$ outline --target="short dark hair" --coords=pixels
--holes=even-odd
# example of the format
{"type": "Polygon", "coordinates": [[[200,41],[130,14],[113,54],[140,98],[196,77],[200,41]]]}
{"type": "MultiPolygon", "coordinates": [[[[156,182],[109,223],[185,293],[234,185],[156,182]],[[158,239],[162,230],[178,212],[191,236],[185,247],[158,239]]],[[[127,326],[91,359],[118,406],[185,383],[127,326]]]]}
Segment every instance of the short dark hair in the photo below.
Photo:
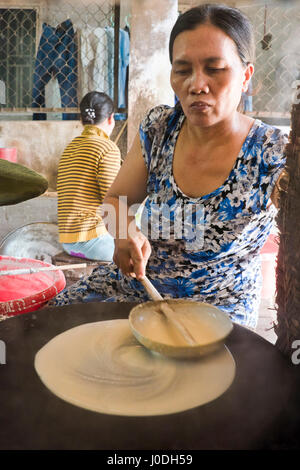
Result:
{"type": "Polygon", "coordinates": [[[253,63],[255,59],[255,46],[253,29],[251,24],[247,17],[239,10],[222,4],[203,4],[190,9],[179,16],[171,32],[169,44],[169,53],[171,64],[173,59],[173,47],[176,37],[181,33],[188,30],[193,30],[202,24],[211,24],[219,28],[235,42],[238,54],[243,65],[253,63]]]}
{"type": "Polygon", "coordinates": [[[96,91],[93,91],[86,94],[83,98],[80,103],[81,118],[83,125],[90,124],[99,124],[112,115],[114,111],[114,107],[113,102],[109,96],[105,93],[96,91]]]}

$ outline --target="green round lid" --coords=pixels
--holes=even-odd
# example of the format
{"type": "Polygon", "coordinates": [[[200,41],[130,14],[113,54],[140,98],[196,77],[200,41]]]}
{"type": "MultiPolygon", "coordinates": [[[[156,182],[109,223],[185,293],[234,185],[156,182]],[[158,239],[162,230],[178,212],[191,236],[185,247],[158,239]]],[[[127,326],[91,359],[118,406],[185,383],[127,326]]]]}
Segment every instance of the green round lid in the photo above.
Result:
{"type": "Polygon", "coordinates": [[[6,160],[0,159],[0,206],[11,205],[36,197],[44,193],[48,187],[48,182],[44,177],[32,170],[20,164],[10,162],[6,160]]]}

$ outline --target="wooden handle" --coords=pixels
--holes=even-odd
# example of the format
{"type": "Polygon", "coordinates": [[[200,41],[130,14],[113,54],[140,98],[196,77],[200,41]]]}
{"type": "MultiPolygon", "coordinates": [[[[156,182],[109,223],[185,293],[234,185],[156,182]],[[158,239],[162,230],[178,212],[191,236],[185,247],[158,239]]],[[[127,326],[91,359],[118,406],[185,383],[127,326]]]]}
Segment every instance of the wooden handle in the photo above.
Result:
{"type": "Polygon", "coordinates": [[[179,320],[175,318],[175,313],[173,309],[165,302],[163,298],[155,288],[148,278],[146,276],[140,281],[149,295],[151,299],[155,301],[159,300],[162,301],[159,307],[161,311],[166,317],[173,326],[181,335],[189,345],[195,345],[196,341],[195,340],[190,333],[186,328],[179,320]]]}
{"type": "Polygon", "coordinates": [[[155,301],[158,300],[163,300],[163,298],[155,288],[148,278],[146,276],[140,281],[149,295],[151,299],[155,301]]]}
{"type": "Polygon", "coordinates": [[[176,329],[181,335],[189,345],[196,345],[197,343],[196,341],[187,329],[179,320],[174,317],[175,313],[173,309],[165,302],[160,303],[160,308],[169,321],[176,329]]]}

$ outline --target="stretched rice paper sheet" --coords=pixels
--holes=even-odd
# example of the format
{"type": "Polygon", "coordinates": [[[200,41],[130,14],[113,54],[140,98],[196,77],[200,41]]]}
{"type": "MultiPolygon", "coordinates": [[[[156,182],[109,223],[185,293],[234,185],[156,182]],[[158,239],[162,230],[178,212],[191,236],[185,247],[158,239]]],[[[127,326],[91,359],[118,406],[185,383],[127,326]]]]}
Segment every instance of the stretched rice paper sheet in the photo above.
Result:
{"type": "Polygon", "coordinates": [[[225,344],[212,354],[193,360],[168,358],[157,353],[153,353],[138,342],[131,331],[128,320],[119,319],[83,324],[62,333],[52,339],[37,352],[34,362],[34,367],[42,382],[54,394],[69,403],[91,411],[107,414],[129,416],[150,416],[172,414],[192,409],[210,402],[221,396],[231,385],[235,377],[236,365],[233,357],[225,344]]]}
{"type": "Polygon", "coordinates": [[[19,164],[0,159],[0,206],[11,205],[16,204],[41,195],[48,189],[48,181],[43,176],[24,166],[19,164]]]}

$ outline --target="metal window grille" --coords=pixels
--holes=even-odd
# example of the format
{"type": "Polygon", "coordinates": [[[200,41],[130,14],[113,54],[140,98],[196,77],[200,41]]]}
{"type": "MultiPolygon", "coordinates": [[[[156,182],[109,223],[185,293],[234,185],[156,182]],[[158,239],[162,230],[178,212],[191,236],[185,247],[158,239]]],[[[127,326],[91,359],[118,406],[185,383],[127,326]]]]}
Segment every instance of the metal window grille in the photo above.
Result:
{"type": "Polygon", "coordinates": [[[128,55],[120,61],[120,4],[111,0],[97,0],[93,1],[77,0],[76,2],[58,1],[50,2],[47,9],[41,7],[27,8],[0,8],[0,114],[28,114],[37,119],[46,119],[47,114],[53,117],[54,112],[59,118],[78,119],[80,101],[87,92],[95,90],[105,92],[113,99],[116,111],[127,113],[127,83],[123,76],[128,77],[126,58],[129,54],[129,47],[124,53],[128,55]],[[123,79],[120,86],[120,73],[123,79]]]}
{"type": "MultiPolygon", "coordinates": [[[[300,2],[273,2],[267,1],[263,4],[254,4],[247,4],[240,2],[233,2],[250,20],[254,27],[256,50],[255,72],[252,85],[253,91],[251,108],[245,113],[263,118],[290,119],[290,111],[295,98],[296,90],[300,77],[300,2]]],[[[181,13],[192,7],[197,6],[200,2],[195,0],[185,1],[179,1],[179,9],[181,13]]]]}
{"type": "Polygon", "coordinates": [[[254,27],[256,46],[256,51],[255,72],[253,78],[253,89],[258,91],[253,96],[253,114],[263,117],[290,118],[290,114],[295,95],[297,82],[300,78],[300,52],[299,48],[300,38],[300,5],[296,2],[289,5],[280,4],[274,5],[269,4],[264,6],[242,6],[238,7],[248,16],[254,27]]]}

